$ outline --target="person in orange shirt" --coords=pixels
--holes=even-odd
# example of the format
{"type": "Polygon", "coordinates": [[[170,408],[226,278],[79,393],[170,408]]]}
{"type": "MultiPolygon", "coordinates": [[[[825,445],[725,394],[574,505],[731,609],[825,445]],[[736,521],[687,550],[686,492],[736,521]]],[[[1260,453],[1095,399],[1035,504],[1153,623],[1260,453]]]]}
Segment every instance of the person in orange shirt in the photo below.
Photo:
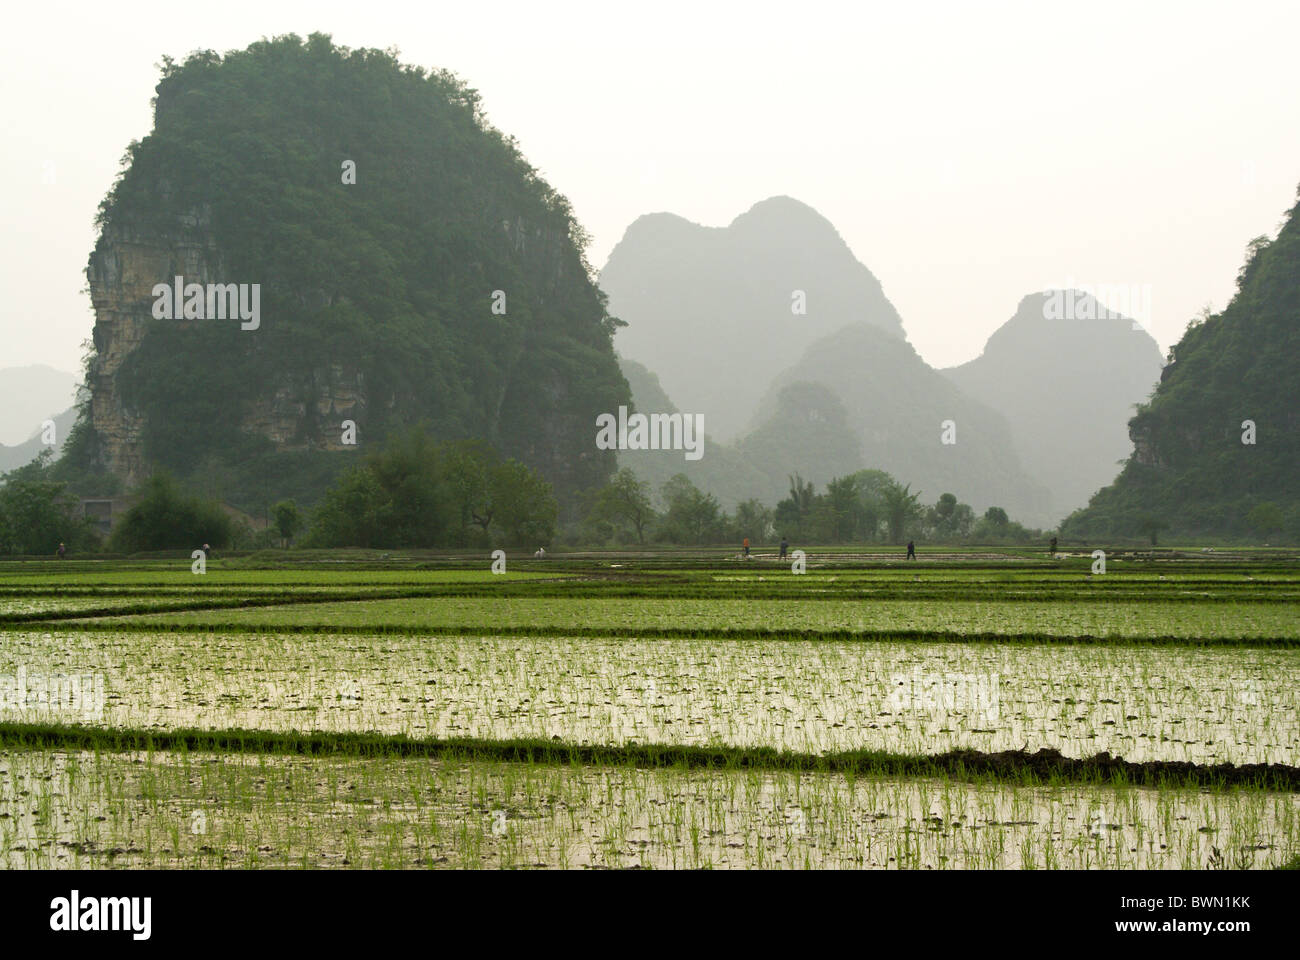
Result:
{"type": "Polygon", "coordinates": [[[745,557],[748,557],[750,554],[750,542],[748,537],[743,538],[743,552],[745,557]]]}

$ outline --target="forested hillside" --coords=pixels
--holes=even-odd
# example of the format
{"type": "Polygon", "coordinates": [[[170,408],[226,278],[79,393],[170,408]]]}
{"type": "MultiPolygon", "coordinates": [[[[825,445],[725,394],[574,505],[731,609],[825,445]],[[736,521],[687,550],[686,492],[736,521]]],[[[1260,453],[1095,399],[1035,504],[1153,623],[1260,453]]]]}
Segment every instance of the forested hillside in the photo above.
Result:
{"type": "Polygon", "coordinates": [[[1222,312],[1188,326],[1150,402],[1141,406],[1128,427],[1135,447],[1118,479],[1093,497],[1088,507],[1072,516],[1062,529],[1070,536],[1091,537],[1160,535],[1295,540],[1300,537],[1300,500],[1296,495],[1300,466],[1300,250],[1299,204],[1291,209],[1275,240],[1260,236],[1250,244],[1234,298],[1222,312]]]}
{"type": "Polygon", "coordinates": [[[510,139],[487,124],[477,93],[452,75],[400,64],[390,52],[337,48],[327,36],[268,40],[222,56],[207,50],[163,65],[152,133],[127,148],[122,175],[100,207],[100,235],[87,270],[96,316],[89,402],[68,454],[67,474],[139,482],[158,467],[204,482],[210,492],[250,507],[288,495],[314,499],[359,450],[408,425],[424,423],[439,442],[474,437],[542,472],[565,501],[609,476],[615,457],[593,447],[593,419],[630,398],[610,343],[615,326],[583,254],[586,238],[564,198],[540,178],[510,139]],[[176,276],[197,284],[260,284],[260,317],[256,326],[233,319],[159,319],[153,289],[176,276]],[[356,445],[345,438],[343,420],[356,423],[356,445]]]}

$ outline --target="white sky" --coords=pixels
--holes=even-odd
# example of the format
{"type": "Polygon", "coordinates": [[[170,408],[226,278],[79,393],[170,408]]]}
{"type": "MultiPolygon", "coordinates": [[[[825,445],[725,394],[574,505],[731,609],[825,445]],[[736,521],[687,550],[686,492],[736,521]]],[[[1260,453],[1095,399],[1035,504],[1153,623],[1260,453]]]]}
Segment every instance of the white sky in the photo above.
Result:
{"type": "Polygon", "coordinates": [[[1225,306],[1248,239],[1275,231],[1300,182],[1300,88],[1295,67],[1300,4],[1287,2],[879,3],[543,2],[228,2],[215,3],[13,4],[0,16],[0,151],[5,168],[0,197],[0,367],[42,363],[74,371],[93,322],[82,272],[94,239],[92,219],[129,141],[148,134],[159,58],[207,46],[222,52],[277,33],[327,31],[342,46],[398,47],[403,61],[452,69],[481,92],[488,115],[564,195],[595,239],[589,257],[598,268],[630,222],[645,212],[670,211],[707,225],[724,225],[761,198],[784,193],[810,204],[833,222],[900,311],[912,343],[936,367],[966,361],[1028,292],[1062,284],[1149,287],[1152,332],[1164,349],[1203,305],[1225,306]]]}

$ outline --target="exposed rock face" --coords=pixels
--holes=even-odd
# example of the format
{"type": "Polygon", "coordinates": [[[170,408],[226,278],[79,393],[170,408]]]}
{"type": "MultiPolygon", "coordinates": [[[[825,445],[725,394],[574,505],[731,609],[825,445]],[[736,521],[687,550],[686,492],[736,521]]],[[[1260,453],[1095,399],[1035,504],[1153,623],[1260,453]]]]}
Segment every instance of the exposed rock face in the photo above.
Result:
{"type": "Polygon", "coordinates": [[[1131,429],[1130,434],[1134,446],[1133,459],[1139,464],[1146,467],[1159,468],[1165,465],[1157,457],[1148,431],[1144,429],[1131,429]]]}
{"type": "Polygon", "coordinates": [[[267,406],[258,408],[242,419],[241,426],[247,431],[271,440],[280,449],[307,448],[330,450],[345,449],[343,423],[348,420],[355,422],[364,406],[363,377],[358,371],[348,371],[339,363],[319,372],[322,380],[315,396],[309,400],[300,399],[290,387],[283,387],[276,392],[267,406]],[[308,424],[314,424],[317,428],[309,429],[308,424]]]}
{"type": "MultiPolygon", "coordinates": [[[[92,337],[96,352],[86,385],[91,394],[90,421],[98,437],[104,467],[133,487],[153,472],[143,449],[144,415],[126,402],[117,377],[128,357],[141,345],[152,319],[154,284],[171,282],[177,275],[199,284],[224,281],[228,275],[222,255],[208,230],[210,218],[206,211],[183,218],[175,232],[161,240],[115,225],[104,230],[89,261],[87,275],[95,319],[92,337]]],[[[361,371],[336,363],[314,372],[309,395],[304,397],[301,384],[286,384],[267,395],[240,418],[243,431],[268,439],[278,449],[344,450],[342,421],[356,420],[364,413],[365,393],[361,371]]],[[[174,320],[178,327],[207,321],[174,320]]]]}
{"type": "Polygon", "coordinates": [[[221,57],[204,51],[165,66],[155,101],[154,131],[128,148],[125,169],[99,210],[101,233],[87,267],[98,354],[88,375],[92,407],[64,457],[72,471],[97,479],[106,470],[132,487],[157,468],[196,482],[237,505],[257,507],[286,496],[313,503],[359,452],[415,428],[441,443],[477,437],[551,481],[563,509],[611,473],[615,457],[594,447],[594,418],[629,399],[610,341],[616,328],[582,253],[585,235],[564,198],[540,178],[509,138],[486,123],[476,93],[450,74],[406,67],[384,50],[348,51],[319,34],[263,41],[221,57]],[[227,286],[226,294],[208,288],[206,302],[238,292],[242,317],[154,317],[154,288],[180,276],[185,284],[227,286]]]}
{"type": "Polygon", "coordinates": [[[93,341],[96,353],[86,384],[91,396],[91,424],[99,438],[105,466],[131,486],[140,482],[150,474],[142,449],[143,418],[124,404],[117,386],[117,375],[125,359],[142,343],[151,315],[154,285],[179,274],[188,277],[208,277],[215,273],[208,263],[216,254],[210,245],[178,235],[173,246],[160,246],[155,238],[145,238],[119,228],[110,228],[101,235],[86,270],[94,315],[93,341]]]}

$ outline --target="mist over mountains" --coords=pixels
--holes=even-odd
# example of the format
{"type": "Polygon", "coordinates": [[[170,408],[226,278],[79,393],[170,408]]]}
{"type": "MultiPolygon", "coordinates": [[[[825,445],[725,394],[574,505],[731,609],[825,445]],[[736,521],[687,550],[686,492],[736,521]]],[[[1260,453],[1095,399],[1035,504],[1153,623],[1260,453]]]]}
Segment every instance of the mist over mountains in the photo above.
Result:
{"type": "Polygon", "coordinates": [[[44,365],[0,369],[0,474],[32,462],[49,445],[55,457],[59,456],[76,418],[74,403],[78,386],[76,376],[44,365]],[[54,423],[54,444],[46,445],[43,424],[48,420],[54,423]]]}
{"type": "MultiPolygon", "coordinates": [[[[995,504],[1036,525],[1053,525],[1113,477],[1127,448],[1124,424],[1158,379],[1162,360],[1153,339],[1127,319],[1050,319],[1042,293],[1024,297],[1012,318],[993,334],[980,358],[943,372],[928,366],[905,338],[901,318],[868,268],[857,261],[826,218],[787,196],[761,201],[726,228],[704,228],[667,213],[641,217],[631,225],[600,276],[613,313],[629,325],[617,334],[616,345],[638,409],[672,408],[703,413],[710,442],[705,461],[688,467],[625,451],[619,458],[654,483],[682,471],[728,504],[753,496],[770,500],[785,494],[791,472],[820,483],[862,468],[884,469],[932,499],[951,491],[980,510],[995,504]],[[806,294],[807,315],[792,311],[792,290],[806,294]]],[[[1107,313],[1079,310],[1081,318],[1107,313]]]]}
{"type": "Polygon", "coordinates": [[[1145,330],[1072,290],[1066,315],[1049,310],[1059,291],[1029,292],[972,361],[939,371],[918,355],[881,283],[821,213],[787,195],[761,200],[724,227],[703,227],[671,213],[650,213],[632,222],[596,279],[584,253],[588,237],[564,197],[541,179],[509,137],[487,124],[475,92],[451,74],[404,67],[388,52],[337,47],[324,34],[263,41],[223,56],[203,52],[164,66],[151,133],[128,148],[121,174],[102,204],[86,276],[95,316],[85,404],[71,411],[76,378],[42,367],[0,371],[0,426],[13,442],[0,445],[0,471],[31,460],[46,445],[32,434],[53,417],[67,449],[58,470],[78,494],[98,496],[141,485],[160,469],[234,505],[254,510],[284,496],[312,505],[352,469],[359,453],[416,430],[443,444],[474,441],[531,469],[552,487],[569,523],[622,465],[657,488],[679,472],[730,509],[751,497],[773,505],[787,494],[793,474],[817,485],[863,470],[885,470],[931,503],[947,492],[981,512],[996,505],[1028,525],[1052,527],[1093,500],[1068,526],[1082,535],[1131,536],[1140,525],[1234,535],[1295,527],[1286,484],[1294,478],[1296,262],[1294,214],[1276,241],[1256,240],[1231,307],[1208,324],[1190,329],[1168,368],[1145,330]],[[629,405],[638,413],[702,416],[706,441],[702,460],[673,449],[618,449],[597,439],[596,425],[629,405]],[[191,312],[158,313],[156,287],[184,289],[258,288],[262,315],[250,327],[191,312]],[[1246,461],[1235,433],[1256,422],[1270,446],[1246,461]]]}
{"type": "Polygon", "coordinates": [[[1050,491],[1049,509],[1057,521],[1113,479],[1130,448],[1126,425],[1137,404],[1147,399],[1159,379],[1164,362],[1154,338],[1128,317],[1107,316],[1108,311],[1084,294],[1070,300],[1075,309],[1069,313],[1050,310],[1051,293],[1044,292],[1024,296],[1013,316],[989,338],[980,356],[966,363],[940,372],[966,394],[1000,413],[1008,423],[1016,453],[1026,470],[1050,491]]]}
{"type": "Polygon", "coordinates": [[[79,378],[74,374],[38,364],[0,369],[0,445],[12,446],[21,444],[30,439],[33,433],[39,430],[44,420],[51,419],[69,409],[74,404],[79,378]]]}
{"type": "Polygon", "coordinates": [[[27,439],[20,443],[9,445],[0,444],[0,474],[28,464],[48,448],[56,460],[61,454],[65,443],[77,419],[77,408],[71,407],[57,415],[49,418],[54,424],[54,444],[45,443],[45,431],[38,426],[27,439]]]}
{"type": "Polygon", "coordinates": [[[865,325],[851,325],[811,345],[793,365],[777,377],[759,409],[759,419],[769,418],[780,392],[789,382],[818,382],[831,390],[847,409],[847,424],[864,457],[863,467],[883,469],[924,492],[928,503],[944,492],[951,492],[980,510],[996,504],[1036,524],[1048,523],[1048,491],[1026,472],[1019,461],[1009,427],[1001,415],[968,396],[923,361],[907,341],[883,336],[865,325]]]}
{"type": "Polygon", "coordinates": [[[600,275],[601,288],[610,296],[610,312],[629,325],[618,333],[616,349],[657,373],[667,394],[685,411],[704,414],[709,435],[718,440],[734,439],[749,425],[758,403],[774,377],[814,342],[851,322],[866,323],[897,339],[903,339],[902,321],[873,274],[857,260],[829,221],[806,205],[788,197],[774,197],[756,204],[725,228],[704,227],[667,212],[638,217],[612,251],[600,275]],[[797,292],[803,293],[805,313],[795,313],[797,292]]]}

